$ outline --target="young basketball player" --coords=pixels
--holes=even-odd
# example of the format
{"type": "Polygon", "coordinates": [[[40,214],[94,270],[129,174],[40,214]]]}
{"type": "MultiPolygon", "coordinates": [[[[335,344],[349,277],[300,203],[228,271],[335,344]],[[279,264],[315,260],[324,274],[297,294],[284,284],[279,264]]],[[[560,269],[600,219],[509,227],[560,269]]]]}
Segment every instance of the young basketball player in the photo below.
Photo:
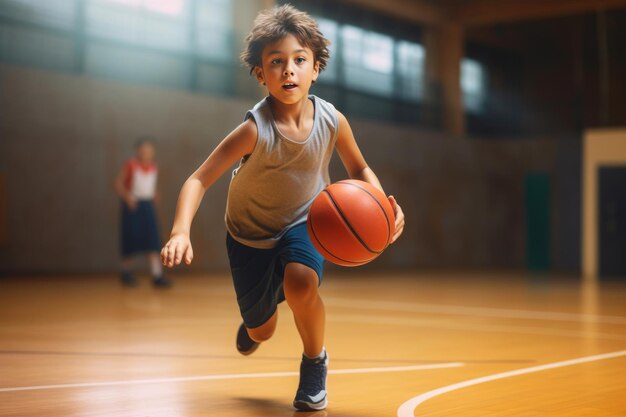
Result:
{"type": "Polygon", "coordinates": [[[135,145],[135,157],[126,162],[117,176],[115,182],[115,189],[122,201],[121,216],[121,283],[126,286],[136,286],[136,277],[129,271],[133,256],[139,253],[147,253],[154,285],[161,288],[169,287],[171,283],[163,274],[163,269],[159,257],[159,252],[161,245],[154,206],[153,202],[156,194],[157,175],[158,171],[155,161],[155,148],[151,139],[144,138],[137,141],[135,145]]]}
{"type": "MultiPolygon", "coordinates": [[[[326,383],[328,356],[324,348],[325,310],[317,289],[322,279],[323,259],[313,246],[307,234],[306,218],[311,202],[329,183],[328,167],[332,152],[336,148],[350,177],[365,181],[382,189],[377,177],[367,165],[358,147],[346,118],[329,103],[308,93],[311,85],[325,67],[329,58],[328,43],[311,16],[287,5],[260,12],[248,37],[242,57],[260,84],[267,88],[268,96],[246,113],[244,122],[232,131],[183,185],[178,202],[171,237],[161,252],[162,262],[171,268],[181,262],[192,263],[193,252],[189,237],[191,224],[205,191],[233,164],[239,160],[239,164],[233,173],[229,189],[225,219],[227,230],[226,242],[235,290],[243,321],[238,331],[236,345],[241,354],[249,355],[273,335],[277,322],[277,304],[286,300],[292,311],[303,345],[299,384],[293,405],[300,410],[321,410],[327,406],[326,383]]],[[[404,228],[404,214],[393,198],[389,197],[396,216],[394,242],[404,228]]]]}

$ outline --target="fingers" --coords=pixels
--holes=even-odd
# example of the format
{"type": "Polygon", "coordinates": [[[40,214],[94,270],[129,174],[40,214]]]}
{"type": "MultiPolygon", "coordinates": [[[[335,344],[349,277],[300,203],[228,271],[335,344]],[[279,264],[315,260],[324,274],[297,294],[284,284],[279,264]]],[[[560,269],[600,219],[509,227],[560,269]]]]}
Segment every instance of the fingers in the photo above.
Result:
{"type": "Polygon", "coordinates": [[[166,246],[166,260],[165,265],[171,267],[173,266],[173,260],[176,243],[172,241],[170,241],[166,246]]]}
{"type": "Polygon", "coordinates": [[[189,245],[186,252],[185,253],[184,260],[185,258],[185,263],[189,265],[192,262],[193,258],[193,250],[191,246],[192,245],[189,245]]]}
{"type": "Polygon", "coordinates": [[[176,253],[180,251],[179,247],[179,243],[174,240],[170,240],[165,246],[162,251],[162,261],[164,266],[172,267],[175,265],[176,257],[176,253]]]}
{"type": "Polygon", "coordinates": [[[161,252],[161,260],[163,265],[166,266],[172,266],[173,257],[172,255],[174,248],[174,243],[170,240],[163,248],[161,252]]]}
{"type": "Polygon", "coordinates": [[[180,264],[182,257],[183,254],[185,249],[181,243],[179,243],[175,246],[173,258],[174,265],[176,265],[180,264]]]}
{"type": "Polygon", "coordinates": [[[394,243],[400,236],[402,234],[404,225],[400,226],[402,227],[397,228],[392,238],[390,243],[394,243]]]}
{"type": "Polygon", "coordinates": [[[129,210],[134,212],[138,205],[136,201],[132,198],[131,199],[130,197],[126,199],[126,204],[129,210]]]}
{"type": "Polygon", "coordinates": [[[397,212],[397,203],[394,196],[392,195],[388,196],[388,198],[394,212],[394,216],[397,218],[396,214],[397,212]]]}
{"type": "Polygon", "coordinates": [[[168,251],[168,247],[169,241],[162,249],[160,254],[161,256],[161,261],[164,266],[167,265],[168,261],[167,253],[168,251]]]}
{"type": "Polygon", "coordinates": [[[161,251],[161,261],[164,266],[172,267],[180,264],[184,260],[186,264],[190,264],[193,259],[193,251],[190,242],[175,238],[171,238],[161,251]]]}
{"type": "Polygon", "coordinates": [[[394,243],[399,237],[402,233],[405,225],[405,219],[404,214],[401,208],[397,203],[393,196],[389,196],[388,198],[393,208],[395,217],[395,231],[393,237],[392,235],[391,243],[394,243]]]}
{"type": "Polygon", "coordinates": [[[160,253],[160,257],[162,265],[164,265],[166,264],[165,253],[165,246],[161,249],[160,253]]]}

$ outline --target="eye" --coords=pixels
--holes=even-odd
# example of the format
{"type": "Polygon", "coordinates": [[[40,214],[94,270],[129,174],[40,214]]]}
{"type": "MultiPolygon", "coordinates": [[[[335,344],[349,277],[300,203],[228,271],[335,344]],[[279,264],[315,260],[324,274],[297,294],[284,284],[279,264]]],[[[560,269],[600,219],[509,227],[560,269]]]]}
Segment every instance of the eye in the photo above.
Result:
{"type": "Polygon", "coordinates": [[[295,61],[297,64],[301,64],[307,61],[306,60],[304,57],[299,57],[295,59],[295,61]]]}
{"type": "Polygon", "coordinates": [[[282,60],[279,58],[274,58],[276,59],[272,59],[271,62],[272,65],[277,65],[282,63],[282,60]]]}

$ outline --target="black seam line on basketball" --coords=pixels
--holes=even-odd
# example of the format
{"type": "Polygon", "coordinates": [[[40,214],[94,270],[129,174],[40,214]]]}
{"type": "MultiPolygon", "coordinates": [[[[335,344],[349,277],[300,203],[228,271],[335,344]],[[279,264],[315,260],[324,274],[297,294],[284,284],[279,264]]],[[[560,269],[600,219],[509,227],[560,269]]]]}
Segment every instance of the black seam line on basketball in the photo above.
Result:
{"type": "Polygon", "coordinates": [[[316,235],[313,221],[313,217],[311,211],[309,211],[310,222],[311,230],[312,231],[315,238],[315,239],[318,243],[327,253],[331,255],[335,258],[343,262],[354,264],[357,266],[368,261],[358,261],[360,262],[346,260],[339,257],[335,255],[324,246],[316,235]]]}
{"type": "Polygon", "coordinates": [[[341,217],[352,233],[362,245],[366,250],[377,255],[382,253],[382,251],[376,251],[370,248],[356,232],[352,226],[342,212],[338,205],[333,198],[332,194],[327,190],[323,190],[323,192],[327,193],[329,197],[331,202],[334,206],[341,217]]]}
{"type": "MultiPolygon", "coordinates": [[[[348,185],[354,186],[364,191],[370,195],[379,206],[380,207],[387,222],[388,228],[388,233],[387,242],[389,242],[391,233],[391,224],[389,218],[388,218],[384,209],[380,203],[373,194],[363,187],[353,183],[346,180],[342,180],[337,182],[348,185]]],[[[385,247],[385,248],[388,247],[388,243],[385,247]]]]}

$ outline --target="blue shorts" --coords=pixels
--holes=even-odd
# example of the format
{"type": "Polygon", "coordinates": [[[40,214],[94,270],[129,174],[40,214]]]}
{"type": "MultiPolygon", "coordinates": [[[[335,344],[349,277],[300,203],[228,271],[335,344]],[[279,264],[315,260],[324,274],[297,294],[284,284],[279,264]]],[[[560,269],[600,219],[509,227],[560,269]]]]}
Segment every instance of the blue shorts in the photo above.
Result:
{"type": "Polygon", "coordinates": [[[152,200],[139,200],[136,209],[130,210],[124,201],[121,204],[121,229],[120,244],[121,256],[128,257],[137,253],[154,252],[159,252],[161,249],[161,244],[155,208],[152,200]]]}
{"type": "Polygon", "coordinates": [[[312,269],[317,273],[319,279],[318,286],[322,280],[324,259],[312,244],[308,235],[306,222],[289,229],[274,248],[268,249],[259,249],[250,247],[238,242],[227,233],[226,242],[232,276],[238,303],[245,326],[249,328],[256,328],[268,321],[276,311],[277,305],[285,300],[283,288],[284,269],[287,264],[292,262],[302,264],[312,269]]]}

